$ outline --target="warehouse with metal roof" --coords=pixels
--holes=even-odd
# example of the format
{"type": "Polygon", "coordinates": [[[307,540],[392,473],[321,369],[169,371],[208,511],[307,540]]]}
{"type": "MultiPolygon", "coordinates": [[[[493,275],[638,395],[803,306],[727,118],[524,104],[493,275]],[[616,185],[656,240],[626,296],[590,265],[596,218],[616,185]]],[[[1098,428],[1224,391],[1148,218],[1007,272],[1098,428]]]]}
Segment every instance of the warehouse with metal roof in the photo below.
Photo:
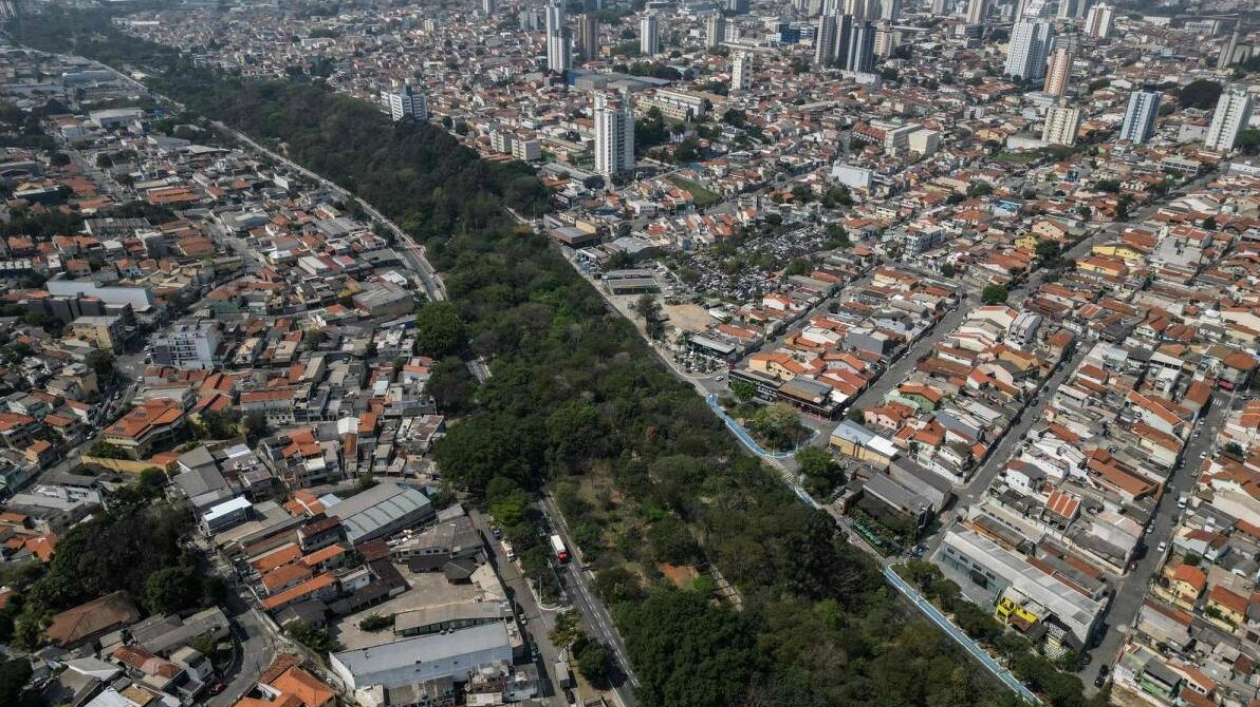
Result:
{"type": "Polygon", "coordinates": [[[340,518],[345,529],[347,538],[354,545],[391,535],[434,518],[435,512],[426,496],[419,490],[392,482],[384,482],[345,500],[339,502],[327,509],[328,514],[340,518]]]}

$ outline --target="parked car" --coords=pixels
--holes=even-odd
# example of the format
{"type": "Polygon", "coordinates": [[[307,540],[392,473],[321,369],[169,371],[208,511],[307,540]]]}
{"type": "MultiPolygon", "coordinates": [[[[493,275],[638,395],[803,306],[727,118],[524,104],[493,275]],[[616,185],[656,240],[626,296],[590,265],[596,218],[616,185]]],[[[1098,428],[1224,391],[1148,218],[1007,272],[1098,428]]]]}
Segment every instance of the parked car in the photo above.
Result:
{"type": "Polygon", "coordinates": [[[1102,688],[1105,684],[1109,676],[1109,667],[1105,664],[1100,667],[1094,682],[1095,687],[1102,688]]]}

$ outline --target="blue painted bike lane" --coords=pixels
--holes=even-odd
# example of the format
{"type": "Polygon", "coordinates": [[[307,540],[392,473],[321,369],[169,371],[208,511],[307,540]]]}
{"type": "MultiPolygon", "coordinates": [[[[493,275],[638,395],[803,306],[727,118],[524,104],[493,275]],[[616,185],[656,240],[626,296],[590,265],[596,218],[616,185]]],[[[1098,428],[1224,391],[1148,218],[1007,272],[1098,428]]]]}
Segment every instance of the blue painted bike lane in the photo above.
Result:
{"type": "Polygon", "coordinates": [[[796,450],[778,453],[768,451],[761,447],[749,433],[720,406],[717,394],[709,394],[706,399],[707,403],[724,422],[729,429],[738,437],[743,444],[759,457],[774,459],[787,459],[793,457],[796,450]]]}
{"type": "Polygon", "coordinates": [[[905,596],[923,613],[1023,700],[1034,705],[1042,705],[1041,700],[1018,680],[1011,672],[1000,665],[990,654],[950,621],[940,610],[895,572],[891,566],[885,566],[883,572],[886,579],[905,596]]]}

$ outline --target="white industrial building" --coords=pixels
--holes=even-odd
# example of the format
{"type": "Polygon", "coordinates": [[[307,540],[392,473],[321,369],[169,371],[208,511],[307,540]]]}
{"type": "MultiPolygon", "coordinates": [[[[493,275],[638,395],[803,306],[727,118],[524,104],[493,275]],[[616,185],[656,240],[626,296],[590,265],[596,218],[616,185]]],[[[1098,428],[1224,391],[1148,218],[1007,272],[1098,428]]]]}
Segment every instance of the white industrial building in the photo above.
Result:
{"type": "Polygon", "coordinates": [[[513,652],[507,628],[502,621],[446,633],[428,634],[367,648],[337,652],[329,655],[331,669],[349,689],[356,690],[377,686],[392,689],[434,680],[449,678],[457,682],[466,681],[480,666],[495,663],[512,664],[513,652]]]}

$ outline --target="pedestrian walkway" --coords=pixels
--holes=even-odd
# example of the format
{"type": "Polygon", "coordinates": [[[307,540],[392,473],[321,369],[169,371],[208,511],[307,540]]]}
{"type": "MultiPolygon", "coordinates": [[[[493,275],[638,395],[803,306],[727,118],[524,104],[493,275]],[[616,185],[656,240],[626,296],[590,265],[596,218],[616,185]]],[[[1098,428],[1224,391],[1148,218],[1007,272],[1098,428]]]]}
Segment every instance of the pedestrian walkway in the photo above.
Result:
{"type": "Polygon", "coordinates": [[[706,398],[707,402],[714,411],[745,446],[758,456],[763,458],[780,460],[792,458],[797,450],[807,445],[817,432],[811,430],[811,436],[795,449],[785,452],[773,452],[763,449],[746,429],[745,429],[724,410],[719,403],[717,394],[709,394],[706,398]]]}
{"type": "Polygon", "coordinates": [[[990,654],[950,621],[940,610],[895,572],[891,566],[885,566],[883,573],[886,579],[905,596],[934,623],[944,631],[1023,700],[1034,705],[1042,705],[1041,700],[1018,680],[1011,672],[1000,665],[990,654]]]}

